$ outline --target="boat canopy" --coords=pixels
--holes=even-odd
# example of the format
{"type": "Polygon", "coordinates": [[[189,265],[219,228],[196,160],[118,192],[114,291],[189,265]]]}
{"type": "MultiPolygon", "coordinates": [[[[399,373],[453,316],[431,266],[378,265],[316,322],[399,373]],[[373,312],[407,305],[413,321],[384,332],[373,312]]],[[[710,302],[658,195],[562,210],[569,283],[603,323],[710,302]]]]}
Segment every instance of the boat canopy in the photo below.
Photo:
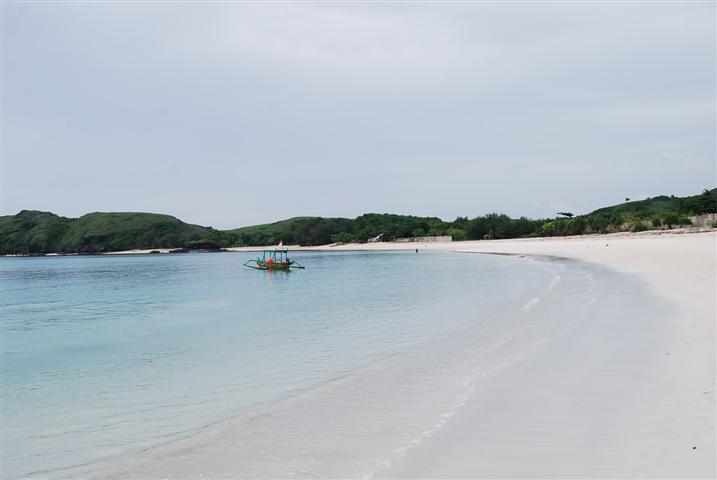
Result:
{"type": "Polygon", "coordinates": [[[262,260],[267,260],[271,259],[274,262],[285,262],[288,254],[288,249],[272,249],[270,250],[264,250],[262,260]]]}
{"type": "Polygon", "coordinates": [[[272,269],[273,270],[282,269],[286,270],[293,268],[304,269],[304,266],[289,258],[287,249],[272,249],[268,250],[263,250],[262,256],[247,261],[243,264],[248,267],[264,270],[272,269]]]}

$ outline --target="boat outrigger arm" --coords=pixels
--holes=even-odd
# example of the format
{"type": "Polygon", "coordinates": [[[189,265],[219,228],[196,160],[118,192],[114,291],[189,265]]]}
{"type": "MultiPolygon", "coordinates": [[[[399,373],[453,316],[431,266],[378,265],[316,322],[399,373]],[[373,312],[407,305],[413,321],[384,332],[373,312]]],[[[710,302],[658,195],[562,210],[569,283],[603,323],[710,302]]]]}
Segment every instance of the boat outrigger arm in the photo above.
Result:
{"type": "Polygon", "coordinates": [[[262,256],[249,260],[243,264],[248,267],[263,270],[276,270],[303,269],[306,267],[293,260],[288,257],[288,250],[284,249],[274,249],[270,250],[264,250],[262,256]]]}

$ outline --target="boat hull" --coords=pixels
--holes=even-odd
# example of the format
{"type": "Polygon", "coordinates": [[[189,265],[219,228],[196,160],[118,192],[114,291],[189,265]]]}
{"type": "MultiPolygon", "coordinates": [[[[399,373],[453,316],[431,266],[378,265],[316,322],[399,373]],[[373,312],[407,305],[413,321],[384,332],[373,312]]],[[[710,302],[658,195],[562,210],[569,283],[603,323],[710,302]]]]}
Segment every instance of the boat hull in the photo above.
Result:
{"type": "Polygon", "coordinates": [[[258,263],[259,268],[267,270],[287,270],[291,267],[289,263],[281,262],[275,262],[270,264],[268,263],[258,263]]]}
{"type": "Polygon", "coordinates": [[[251,268],[263,270],[282,270],[287,271],[291,269],[304,269],[305,267],[297,262],[289,259],[286,250],[281,250],[277,256],[277,251],[265,251],[263,257],[249,260],[243,264],[245,266],[251,268]]]}

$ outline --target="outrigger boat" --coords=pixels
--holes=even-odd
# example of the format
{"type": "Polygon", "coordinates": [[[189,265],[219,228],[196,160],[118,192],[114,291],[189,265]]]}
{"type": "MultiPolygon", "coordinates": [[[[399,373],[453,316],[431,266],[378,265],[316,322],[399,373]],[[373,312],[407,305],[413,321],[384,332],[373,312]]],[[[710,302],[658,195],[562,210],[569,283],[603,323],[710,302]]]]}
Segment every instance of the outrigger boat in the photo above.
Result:
{"type": "Polygon", "coordinates": [[[300,269],[304,269],[304,266],[293,260],[288,257],[288,250],[284,249],[274,249],[270,250],[264,250],[262,256],[249,260],[243,264],[248,267],[263,270],[289,270],[293,268],[300,269]]]}

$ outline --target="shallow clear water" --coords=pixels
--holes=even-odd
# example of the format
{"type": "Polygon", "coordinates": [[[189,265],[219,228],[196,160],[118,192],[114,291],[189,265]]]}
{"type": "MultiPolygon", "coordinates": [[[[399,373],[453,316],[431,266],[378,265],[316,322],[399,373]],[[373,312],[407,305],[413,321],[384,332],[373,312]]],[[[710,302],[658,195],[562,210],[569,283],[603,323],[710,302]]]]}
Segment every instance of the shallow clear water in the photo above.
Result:
{"type": "MultiPolygon", "coordinates": [[[[163,446],[189,442],[228,422],[328,388],[348,377],[357,385],[404,379],[400,394],[429,399],[426,388],[457,395],[466,384],[467,370],[452,378],[445,371],[457,362],[495,368],[567,327],[589,303],[589,273],[563,263],[512,257],[448,253],[294,253],[307,270],[273,273],[242,268],[242,263],[254,255],[233,253],[166,255],[29,258],[1,259],[2,417],[2,462],[7,479],[31,474],[60,477],[106,465],[163,446]],[[567,315],[541,309],[547,297],[559,295],[567,315]],[[488,355],[511,338],[514,350],[491,359],[488,355]],[[430,381],[454,382],[455,392],[430,381]],[[376,371],[390,368],[392,376],[383,378],[376,371]]],[[[417,413],[448,415],[438,398],[415,403],[417,413]]],[[[383,404],[390,404],[388,384],[383,404]]]]}

